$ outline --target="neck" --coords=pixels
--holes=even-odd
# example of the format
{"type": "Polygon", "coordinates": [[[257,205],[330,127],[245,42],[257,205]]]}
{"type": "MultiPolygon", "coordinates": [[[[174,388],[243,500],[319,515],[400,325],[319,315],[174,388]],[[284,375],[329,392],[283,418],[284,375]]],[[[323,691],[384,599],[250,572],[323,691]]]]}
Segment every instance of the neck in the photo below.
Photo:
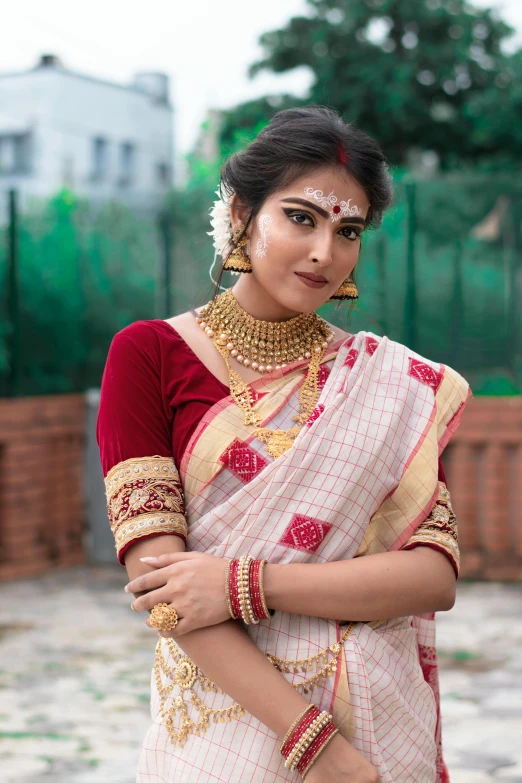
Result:
{"type": "Polygon", "coordinates": [[[241,308],[254,318],[260,320],[271,322],[282,322],[300,315],[300,313],[284,307],[267,294],[252,274],[242,274],[237,282],[232,288],[235,297],[241,308]]]}

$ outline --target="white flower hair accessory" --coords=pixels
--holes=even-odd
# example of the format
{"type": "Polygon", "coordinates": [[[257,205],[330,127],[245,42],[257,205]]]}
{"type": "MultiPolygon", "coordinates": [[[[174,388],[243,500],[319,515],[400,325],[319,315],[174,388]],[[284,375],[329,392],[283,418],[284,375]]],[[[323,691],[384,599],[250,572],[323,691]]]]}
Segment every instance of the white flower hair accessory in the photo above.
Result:
{"type": "Polygon", "coordinates": [[[213,237],[213,245],[217,254],[223,257],[225,253],[232,236],[232,232],[230,212],[230,205],[222,200],[219,189],[215,192],[218,197],[210,211],[210,214],[212,230],[208,234],[213,237]]]}
{"type": "MultiPolygon", "coordinates": [[[[213,262],[209,272],[210,278],[213,283],[217,286],[217,282],[213,276],[213,270],[219,255],[223,259],[227,253],[233,234],[232,230],[230,208],[230,204],[223,200],[219,189],[215,192],[218,197],[210,211],[210,219],[212,230],[206,233],[213,238],[213,245],[215,250],[213,262]]],[[[231,274],[238,275],[240,273],[232,271],[231,274]]],[[[224,290],[224,286],[219,286],[224,290]]]]}

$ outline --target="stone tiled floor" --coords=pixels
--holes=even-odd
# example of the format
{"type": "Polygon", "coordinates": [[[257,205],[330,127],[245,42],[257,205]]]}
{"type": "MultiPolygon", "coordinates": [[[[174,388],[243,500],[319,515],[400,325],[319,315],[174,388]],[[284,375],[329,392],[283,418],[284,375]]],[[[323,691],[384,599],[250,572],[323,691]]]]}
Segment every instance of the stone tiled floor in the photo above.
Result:
{"type": "MultiPolygon", "coordinates": [[[[142,738],[149,724],[149,679],[156,637],[128,607],[131,599],[121,590],[126,580],[123,569],[91,569],[76,569],[35,580],[0,585],[0,782],[10,783],[133,783],[142,738]]],[[[440,654],[444,745],[452,783],[522,782],[522,585],[461,584],[454,610],[438,615],[438,645],[440,654]]]]}

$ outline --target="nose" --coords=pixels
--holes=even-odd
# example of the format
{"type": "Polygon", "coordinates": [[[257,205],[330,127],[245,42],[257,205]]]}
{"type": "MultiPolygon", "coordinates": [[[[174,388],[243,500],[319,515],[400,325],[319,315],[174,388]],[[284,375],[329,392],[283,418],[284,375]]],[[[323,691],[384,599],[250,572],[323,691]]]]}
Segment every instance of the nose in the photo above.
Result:
{"type": "Polygon", "coordinates": [[[333,237],[330,231],[326,229],[325,230],[314,232],[314,239],[313,244],[310,249],[310,254],[309,256],[313,263],[317,264],[320,268],[329,266],[332,262],[333,244],[333,237]]]}

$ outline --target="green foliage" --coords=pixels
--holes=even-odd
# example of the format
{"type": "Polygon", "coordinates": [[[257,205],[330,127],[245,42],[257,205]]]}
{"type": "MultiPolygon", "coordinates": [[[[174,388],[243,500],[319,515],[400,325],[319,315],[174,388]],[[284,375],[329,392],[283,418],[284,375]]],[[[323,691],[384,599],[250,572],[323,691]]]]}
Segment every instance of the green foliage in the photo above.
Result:
{"type": "MultiPolygon", "coordinates": [[[[266,55],[250,69],[253,76],[265,68],[279,74],[301,66],[309,67],[314,77],[308,102],[336,107],[347,121],[354,122],[377,139],[393,164],[405,163],[410,150],[417,148],[436,151],[444,169],[483,162],[490,167],[508,166],[522,155],[522,52],[507,56],[501,53],[501,43],[514,32],[489,9],[476,8],[463,0],[386,0],[308,0],[309,16],[292,18],[284,29],[264,33],[260,41],[266,55]]],[[[237,128],[249,138],[261,119],[264,124],[278,108],[272,97],[241,105],[226,114],[222,135],[224,150],[228,150],[237,128]]],[[[301,102],[285,95],[281,106],[295,105],[301,102]]]]}
{"type": "MultiPolygon", "coordinates": [[[[20,296],[19,304],[21,371],[16,390],[18,394],[40,394],[76,391],[99,384],[109,344],[114,334],[133,320],[154,317],[158,255],[157,229],[153,217],[139,216],[117,203],[95,208],[67,191],[63,191],[43,205],[19,217],[19,274],[20,296]]],[[[10,329],[3,316],[0,337],[0,358],[9,355],[10,329]]],[[[7,386],[8,361],[0,363],[0,389],[4,394],[7,386]]],[[[0,257],[0,279],[5,279],[5,249],[0,257]]]]}

